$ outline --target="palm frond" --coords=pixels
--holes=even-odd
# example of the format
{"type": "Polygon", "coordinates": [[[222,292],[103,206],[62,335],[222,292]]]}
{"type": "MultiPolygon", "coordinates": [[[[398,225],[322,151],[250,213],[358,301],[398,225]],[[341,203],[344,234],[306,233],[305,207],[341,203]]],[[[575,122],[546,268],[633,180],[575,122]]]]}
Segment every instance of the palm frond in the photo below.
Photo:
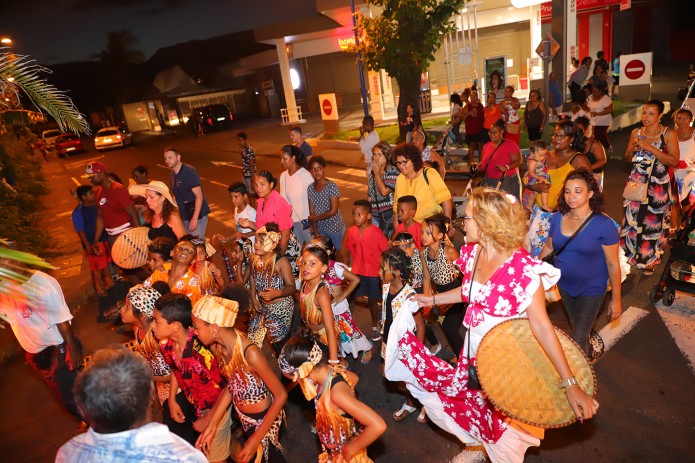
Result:
{"type": "MultiPolygon", "coordinates": [[[[0,86],[19,97],[20,93],[26,95],[39,110],[43,110],[54,118],[62,131],[69,131],[77,133],[83,133],[89,135],[91,131],[87,121],[64,91],[60,91],[46,81],[42,74],[50,74],[52,71],[35,63],[35,61],[27,56],[13,54],[5,47],[0,47],[0,86]]],[[[0,110],[10,109],[5,105],[5,101],[0,101],[0,110]]]]}

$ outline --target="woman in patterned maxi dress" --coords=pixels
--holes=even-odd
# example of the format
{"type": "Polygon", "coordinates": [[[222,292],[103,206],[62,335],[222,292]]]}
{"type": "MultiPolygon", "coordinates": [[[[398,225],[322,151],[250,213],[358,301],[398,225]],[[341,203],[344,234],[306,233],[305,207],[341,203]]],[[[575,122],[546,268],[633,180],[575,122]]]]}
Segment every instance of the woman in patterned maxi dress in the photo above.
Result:
{"type": "Polygon", "coordinates": [[[624,250],[630,264],[635,265],[646,275],[652,275],[655,267],[659,262],[667,240],[667,234],[671,218],[671,192],[669,167],[674,167],[678,164],[679,156],[678,138],[674,130],[663,126],[659,122],[664,110],[664,104],[657,100],[651,100],[643,106],[642,113],[643,128],[633,129],[625,156],[625,158],[633,163],[628,181],[648,184],[646,199],[642,201],[624,200],[624,218],[620,233],[620,245],[624,250]]]}
{"type": "MultiPolygon", "coordinates": [[[[385,371],[388,379],[405,381],[412,394],[425,406],[429,418],[437,425],[454,434],[465,444],[483,444],[493,463],[506,462],[522,462],[527,447],[541,444],[537,438],[513,424],[487,400],[482,391],[468,386],[468,363],[476,364],[475,352],[483,336],[492,328],[505,320],[528,317],[532,331],[564,382],[570,384],[573,376],[545,309],[544,288],[557,282],[560,272],[548,264],[534,260],[523,247],[525,232],[525,210],[515,198],[489,188],[477,188],[471,194],[466,208],[465,225],[468,245],[463,247],[458,262],[463,278],[462,286],[434,296],[417,295],[419,306],[439,303],[470,302],[463,323],[468,328],[466,343],[470,343],[470,358],[463,354],[455,368],[431,355],[413,333],[411,311],[418,307],[401,310],[393,324],[387,345],[385,371]]],[[[576,385],[567,385],[566,392],[568,401],[579,418],[589,420],[596,412],[599,404],[576,385]]]]}

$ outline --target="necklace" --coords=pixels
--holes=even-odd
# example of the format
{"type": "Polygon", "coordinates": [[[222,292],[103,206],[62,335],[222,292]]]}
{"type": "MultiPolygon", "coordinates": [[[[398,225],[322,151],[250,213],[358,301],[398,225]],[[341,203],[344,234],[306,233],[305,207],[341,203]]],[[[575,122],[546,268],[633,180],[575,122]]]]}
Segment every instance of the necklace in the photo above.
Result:
{"type": "Polygon", "coordinates": [[[573,220],[580,222],[582,222],[588,218],[588,217],[594,212],[590,210],[584,217],[577,217],[572,213],[569,214],[570,218],[573,220]]]}

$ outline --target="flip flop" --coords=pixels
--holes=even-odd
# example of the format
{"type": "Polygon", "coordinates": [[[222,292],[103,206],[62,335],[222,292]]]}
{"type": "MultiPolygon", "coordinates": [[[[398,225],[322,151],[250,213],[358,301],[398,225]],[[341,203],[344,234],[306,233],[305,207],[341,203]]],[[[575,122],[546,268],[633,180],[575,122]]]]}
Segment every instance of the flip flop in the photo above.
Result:
{"type": "Polygon", "coordinates": [[[398,422],[402,421],[417,410],[415,407],[412,407],[404,403],[399,410],[393,413],[393,417],[394,421],[398,422]]]}
{"type": "Polygon", "coordinates": [[[417,418],[418,423],[420,423],[424,424],[428,422],[428,420],[425,408],[423,406],[417,418]]]}
{"type": "Polygon", "coordinates": [[[372,351],[370,350],[368,351],[363,351],[360,361],[361,364],[368,364],[370,361],[372,357],[372,351]]]}

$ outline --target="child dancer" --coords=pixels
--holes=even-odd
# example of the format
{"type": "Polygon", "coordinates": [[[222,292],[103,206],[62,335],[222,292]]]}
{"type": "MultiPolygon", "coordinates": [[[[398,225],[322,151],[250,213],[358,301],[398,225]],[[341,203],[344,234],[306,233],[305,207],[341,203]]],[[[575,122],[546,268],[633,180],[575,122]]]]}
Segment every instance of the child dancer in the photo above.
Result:
{"type": "Polygon", "coordinates": [[[340,343],[341,357],[351,353],[353,358],[357,358],[358,352],[362,351],[360,362],[367,365],[371,359],[372,354],[371,350],[373,345],[364,335],[355,323],[350,310],[347,298],[357,287],[360,282],[359,276],[351,272],[345,264],[338,262],[331,257],[335,256],[335,250],[331,237],[319,235],[311,240],[311,244],[317,244],[328,253],[329,259],[328,270],[325,278],[332,296],[332,308],[340,343]],[[343,283],[346,279],[349,285],[343,289],[343,283]]]}
{"type": "MultiPolygon", "coordinates": [[[[550,184],[550,177],[546,163],[547,151],[546,145],[543,141],[537,140],[530,143],[527,161],[527,169],[523,179],[525,185],[532,185],[541,183],[550,184]]],[[[533,191],[525,188],[522,197],[522,204],[528,211],[532,213],[534,204],[539,193],[533,191]]],[[[548,205],[548,192],[540,193],[541,197],[541,207],[547,211],[552,211],[548,205]]]]}
{"type": "MultiPolygon", "coordinates": [[[[390,344],[395,350],[397,343],[397,339],[389,339],[390,327],[400,310],[411,310],[416,324],[416,333],[421,342],[424,342],[425,325],[421,310],[418,309],[414,297],[416,293],[409,284],[411,275],[410,270],[410,260],[405,252],[399,248],[392,247],[383,253],[379,273],[383,284],[382,309],[383,327],[382,358],[384,358],[390,344]]],[[[395,421],[401,421],[416,411],[416,402],[410,393],[406,391],[407,401],[392,415],[395,421]]]]}
{"type": "Polygon", "coordinates": [[[322,444],[323,452],[319,457],[319,463],[372,463],[366,452],[367,447],[386,431],[386,424],[378,414],[355,397],[354,387],[359,379],[354,373],[338,369],[326,362],[325,357],[318,343],[313,340],[313,335],[307,331],[302,331],[299,335],[290,339],[280,355],[279,362],[283,374],[299,384],[307,400],[315,400],[316,410],[316,432],[322,444]]]}
{"type": "Polygon", "coordinates": [[[328,347],[329,353],[328,364],[335,365],[340,363],[338,356],[338,339],[331,304],[330,290],[324,280],[325,273],[328,269],[328,253],[318,245],[307,245],[300,258],[300,270],[303,282],[300,289],[300,313],[303,322],[317,337],[322,344],[328,347]]]}
{"type": "Polygon", "coordinates": [[[205,239],[196,237],[190,240],[196,246],[196,258],[191,266],[198,278],[200,288],[203,295],[217,293],[224,285],[224,281],[220,270],[213,262],[209,261],[207,252],[205,239]]]}
{"type": "Polygon", "coordinates": [[[257,331],[265,328],[274,351],[277,356],[289,336],[294,308],[294,304],[292,296],[295,290],[295,281],[289,261],[286,257],[278,255],[278,247],[280,240],[280,235],[277,224],[270,222],[257,231],[254,246],[255,253],[251,262],[251,304],[257,315],[251,319],[249,329],[249,337],[255,338],[257,331]]]}
{"type": "MultiPolygon", "coordinates": [[[[423,220],[421,236],[423,247],[421,251],[421,256],[424,263],[423,269],[424,279],[424,294],[430,295],[445,292],[453,288],[461,286],[461,277],[458,268],[454,265],[454,261],[459,258],[459,253],[453,246],[445,241],[448,218],[441,214],[436,214],[423,220]]],[[[463,343],[463,338],[460,333],[464,312],[464,306],[462,302],[449,306],[442,324],[443,331],[452,347],[455,356],[459,356],[463,343]]]]}
{"type": "Polygon", "coordinates": [[[261,350],[235,328],[237,315],[240,307],[248,308],[249,296],[245,287],[225,287],[225,295],[231,299],[205,295],[194,307],[192,317],[195,332],[199,340],[206,345],[214,346],[215,357],[221,366],[222,374],[230,381],[213,408],[209,423],[198,439],[196,446],[206,451],[221,419],[232,401],[247,440],[235,460],[245,462],[261,460],[268,463],[285,462],[279,440],[280,429],[285,416],[283,407],[287,399],[287,394],[282,384],[270,367],[261,350]]]}

